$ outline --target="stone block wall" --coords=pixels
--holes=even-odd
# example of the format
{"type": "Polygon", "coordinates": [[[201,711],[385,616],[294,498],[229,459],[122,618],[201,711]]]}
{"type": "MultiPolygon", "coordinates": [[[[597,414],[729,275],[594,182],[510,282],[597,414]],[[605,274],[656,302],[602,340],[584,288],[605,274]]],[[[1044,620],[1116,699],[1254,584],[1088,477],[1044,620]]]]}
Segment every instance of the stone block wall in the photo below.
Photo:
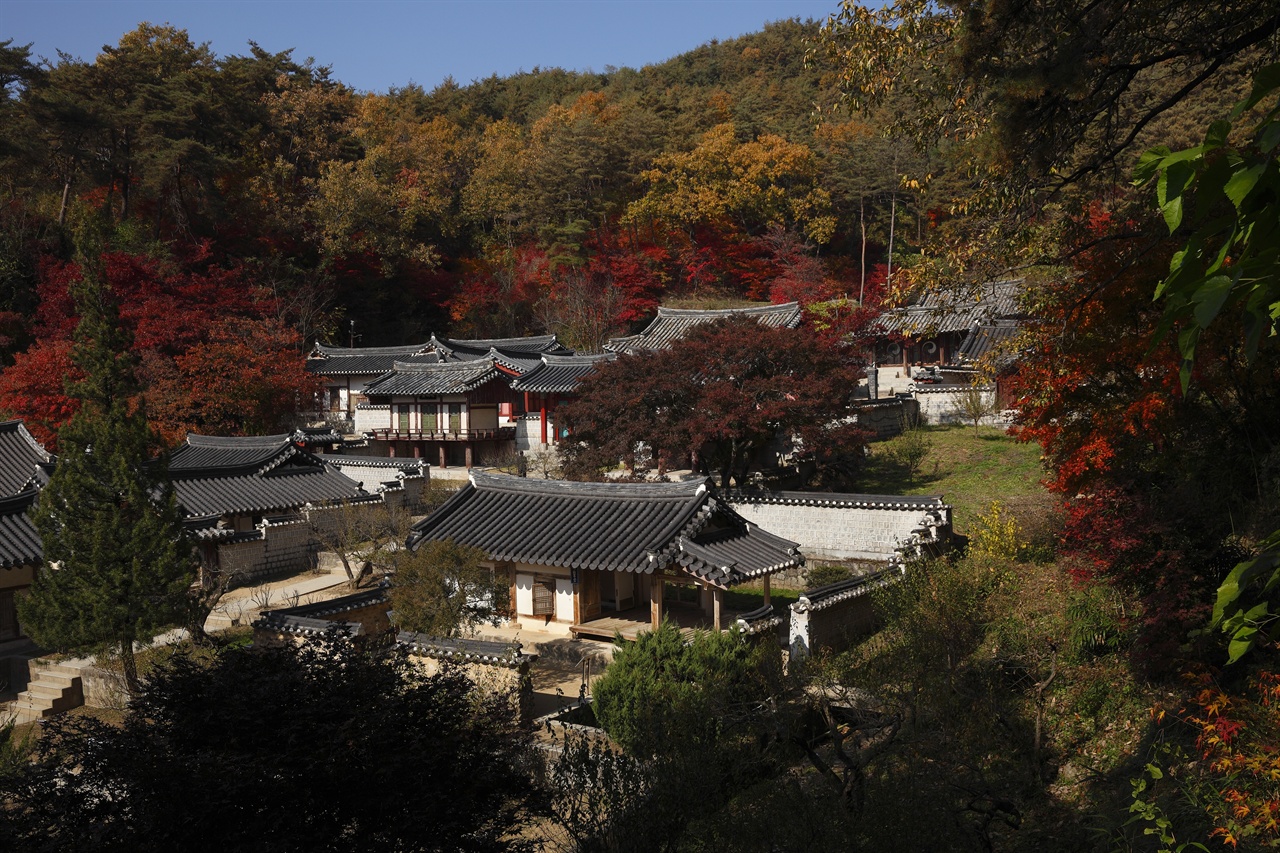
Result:
{"type": "Polygon", "coordinates": [[[852,495],[829,493],[770,492],[766,493],[731,493],[727,496],[733,509],[750,522],[773,534],[797,542],[806,558],[820,560],[887,560],[896,555],[902,547],[917,544],[914,540],[929,539],[950,540],[951,510],[939,497],[902,498],[894,496],[852,495]]]}
{"type": "Polygon", "coordinates": [[[903,576],[902,564],[894,562],[881,571],[806,592],[790,607],[789,644],[792,660],[799,659],[822,650],[838,652],[845,650],[878,627],[878,617],[873,593],[877,590],[901,580],[903,576]]]}
{"type": "Polygon", "coordinates": [[[246,585],[263,576],[265,572],[265,560],[266,544],[264,540],[260,539],[218,545],[218,555],[219,565],[224,575],[237,579],[235,585],[246,585]]]}
{"type": "Polygon", "coordinates": [[[810,653],[824,650],[839,652],[848,649],[860,638],[873,632],[876,626],[876,616],[873,600],[870,596],[858,596],[840,602],[822,610],[798,614],[793,611],[791,618],[791,645],[794,650],[802,642],[810,653]]]}
{"type": "Polygon", "coordinates": [[[303,519],[263,524],[265,546],[263,557],[265,575],[284,574],[308,570],[312,563],[312,558],[318,549],[318,545],[311,530],[309,522],[303,519]]]}
{"type": "MultiPolygon", "coordinates": [[[[914,397],[919,406],[920,413],[928,424],[944,424],[971,423],[958,410],[961,395],[969,390],[970,386],[922,386],[915,392],[914,397]]],[[[988,385],[980,388],[985,401],[990,405],[994,405],[996,398],[996,387],[988,385]]],[[[980,422],[985,425],[1002,426],[1006,423],[999,414],[993,414],[983,418],[980,422]]]]}
{"type": "Polygon", "coordinates": [[[873,433],[875,440],[886,440],[902,433],[904,426],[915,421],[921,410],[916,400],[903,397],[902,398],[884,399],[859,403],[856,408],[856,418],[859,426],[873,433]]]}
{"type": "MultiPolygon", "coordinates": [[[[520,452],[543,450],[548,446],[541,442],[541,412],[530,412],[520,417],[516,423],[516,449],[520,452]]],[[[548,413],[548,427],[547,431],[548,443],[553,442],[554,428],[554,420],[550,411],[548,413]]]]}
{"type": "Polygon", "coordinates": [[[363,403],[357,405],[354,417],[354,430],[358,435],[378,429],[388,429],[391,425],[391,415],[390,406],[386,404],[375,404],[363,403]]]}

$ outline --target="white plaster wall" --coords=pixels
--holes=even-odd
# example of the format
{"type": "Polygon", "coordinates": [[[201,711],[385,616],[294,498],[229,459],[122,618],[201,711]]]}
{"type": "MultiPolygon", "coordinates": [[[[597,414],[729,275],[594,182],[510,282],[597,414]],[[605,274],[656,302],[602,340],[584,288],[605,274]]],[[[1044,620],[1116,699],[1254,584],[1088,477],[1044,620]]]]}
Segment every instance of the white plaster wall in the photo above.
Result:
{"type": "Polygon", "coordinates": [[[573,595],[572,582],[567,578],[559,578],[556,583],[555,610],[555,618],[560,621],[572,623],[574,618],[573,595]]]}
{"type": "MultiPolygon", "coordinates": [[[[917,391],[914,396],[920,406],[920,411],[927,423],[934,424],[968,423],[964,416],[958,412],[958,404],[965,389],[951,390],[933,390],[917,391]]],[[[984,400],[989,405],[994,404],[996,391],[993,385],[982,388],[984,400]]],[[[1003,422],[998,415],[991,415],[982,419],[981,423],[989,425],[1001,425],[1003,422]]]]}
{"type": "Polygon", "coordinates": [[[896,546],[916,529],[926,512],[921,509],[887,509],[844,507],[825,507],[783,504],[735,502],[731,505],[740,515],[769,532],[798,543],[803,554],[810,559],[886,559],[894,554],[896,546]]]}
{"type": "Polygon", "coordinates": [[[533,588],[534,578],[531,574],[516,573],[516,614],[528,614],[533,612],[533,588]]]}
{"type": "Polygon", "coordinates": [[[372,408],[357,407],[354,418],[354,430],[358,433],[371,431],[377,429],[388,429],[391,424],[391,413],[388,407],[372,408]]]}

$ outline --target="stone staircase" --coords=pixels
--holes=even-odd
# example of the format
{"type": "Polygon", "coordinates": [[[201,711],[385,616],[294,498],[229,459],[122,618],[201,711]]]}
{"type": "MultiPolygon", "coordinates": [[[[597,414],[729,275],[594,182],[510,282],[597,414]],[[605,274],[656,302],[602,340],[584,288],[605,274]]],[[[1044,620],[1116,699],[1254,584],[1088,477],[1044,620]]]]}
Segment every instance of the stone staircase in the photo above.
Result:
{"type": "Polygon", "coordinates": [[[59,663],[51,663],[44,660],[31,660],[30,664],[33,678],[10,706],[17,723],[31,722],[66,711],[84,704],[84,697],[81,670],[76,666],[59,663]]]}

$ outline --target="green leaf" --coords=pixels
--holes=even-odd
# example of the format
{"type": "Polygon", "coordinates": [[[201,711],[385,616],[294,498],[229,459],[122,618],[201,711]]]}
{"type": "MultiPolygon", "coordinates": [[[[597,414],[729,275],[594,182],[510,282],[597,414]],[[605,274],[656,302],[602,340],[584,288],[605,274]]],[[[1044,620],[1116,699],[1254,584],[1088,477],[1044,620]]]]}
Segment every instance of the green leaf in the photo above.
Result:
{"type": "Polygon", "coordinates": [[[1227,139],[1231,130],[1232,126],[1231,122],[1226,120],[1219,120],[1211,123],[1206,131],[1204,148],[1210,150],[1221,147],[1227,143],[1227,139]]]}
{"type": "Polygon", "coordinates": [[[1167,146],[1158,146],[1142,153],[1135,168],[1134,185],[1143,185],[1150,182],[1161,168],[1164,159],[1171,153],[1167,146]]]}
{"type": "Polygon", "coordinates": [[[1280,90],[1280,63],[1275,63],[1259,69],[1255,72],[1253,86],[1249,97],[1235,107],[1232,114],[1233,118],[1237,117],[1250,110],[1271,93],[1280,90]]]}
{"type": "Polygon", "coordinates": [[[1266,164],[1260,163],[1250,168],[1236,171],[1227,182],[1224,191],[1235,207],[1239,211],[1245,199],[1253,189],[1266,168],[1266,164]]]}
{"type": "Polygon", "coordinates": [[[1203,329],[1208,327],[1216,317],[1232,292],[1232,278],[1225,275],[1218,275],[1207,280],[1196,291],[1191,300],[1196,304],[1194,315],[1197,324],[1203,329]]]}

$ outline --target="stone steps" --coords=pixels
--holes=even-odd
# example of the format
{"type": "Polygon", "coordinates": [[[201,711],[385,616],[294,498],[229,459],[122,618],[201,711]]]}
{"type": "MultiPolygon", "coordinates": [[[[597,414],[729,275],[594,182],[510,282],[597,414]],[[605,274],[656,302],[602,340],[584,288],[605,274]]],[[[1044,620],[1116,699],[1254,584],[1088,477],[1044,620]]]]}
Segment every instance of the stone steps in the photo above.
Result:
{"type": "Polygon", "coordinates": [[[83,682],[78,668],[64,664],[33,660],[31,664],[33,679],[10,706],[17,723],[33,722],[84,705],[83,682]]]}

